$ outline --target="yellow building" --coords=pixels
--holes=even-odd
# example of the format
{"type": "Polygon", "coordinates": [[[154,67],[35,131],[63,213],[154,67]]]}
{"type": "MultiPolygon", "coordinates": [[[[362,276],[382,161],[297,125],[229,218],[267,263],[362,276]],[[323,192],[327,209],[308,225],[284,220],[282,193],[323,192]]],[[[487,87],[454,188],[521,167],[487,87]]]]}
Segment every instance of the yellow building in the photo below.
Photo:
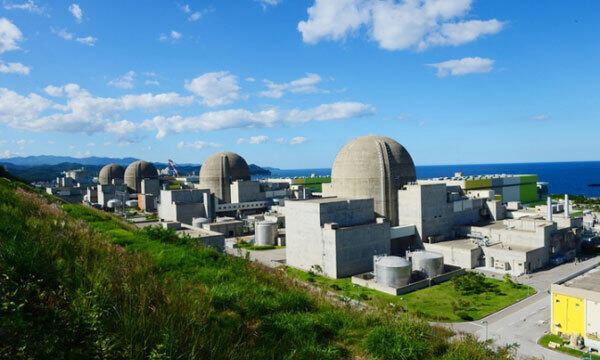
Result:
{"type": "Polygon", "coordinates": [[[570,336],[572,335],[581,336],[584,340],[585,345],[596,350],[600,350],[600,268],[596,268],[561,284],[552,284],[551,288],[552,310],[552,315],[551,330],[553,334],[570,336]]]}

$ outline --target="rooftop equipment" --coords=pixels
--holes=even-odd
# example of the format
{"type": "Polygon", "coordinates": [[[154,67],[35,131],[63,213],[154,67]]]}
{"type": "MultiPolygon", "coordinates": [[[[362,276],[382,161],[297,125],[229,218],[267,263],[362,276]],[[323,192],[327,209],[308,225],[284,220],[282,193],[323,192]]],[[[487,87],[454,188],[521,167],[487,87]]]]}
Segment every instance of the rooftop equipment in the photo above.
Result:
{"type": "Polygon", "coordinates": [[[209,219],[202,217],[196,217],[192,219],[192,226],[198,228],[202,228],[202,224],[207,223],[211,222],[210,221],[209,219]]]}

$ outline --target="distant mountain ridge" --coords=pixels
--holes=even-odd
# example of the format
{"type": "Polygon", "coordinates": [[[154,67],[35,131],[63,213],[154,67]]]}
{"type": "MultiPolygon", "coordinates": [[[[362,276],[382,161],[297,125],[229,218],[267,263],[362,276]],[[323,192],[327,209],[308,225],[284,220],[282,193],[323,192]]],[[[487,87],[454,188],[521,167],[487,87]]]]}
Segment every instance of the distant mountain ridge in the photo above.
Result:
{"type": "MultiPolygon", "coordinates": [[[[76,158],[67,156],[39,155],[41,156],[16,157],[4,159],[0,159],[0,165],[3,166],[14,175],[19,176],[31,182],[38,181],[50,181],[60,175],[63,171],[80,168],[84,168],[95,176],[103,166],[111,163],[115,163],[125,167],[138,159],[129,157],[123,158],[97,157],[76,158]]],[[[202,164],[176,163],[177,168],[181,175],[186,175],[193,172],[197,174],[202,164]]],[[[250,171],[252,175],[271,175],[270,171],[254,164],[249,164],[250,171]]],[[[151,162],[160,170],[170,165],[167,163],[155,162],[151,162]]]]}

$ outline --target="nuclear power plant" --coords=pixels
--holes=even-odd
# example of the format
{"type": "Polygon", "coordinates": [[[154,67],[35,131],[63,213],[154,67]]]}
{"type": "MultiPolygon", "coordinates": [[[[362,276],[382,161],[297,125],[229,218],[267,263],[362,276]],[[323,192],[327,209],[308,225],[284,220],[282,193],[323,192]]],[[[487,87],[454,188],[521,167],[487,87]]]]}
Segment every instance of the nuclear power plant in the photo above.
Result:
{"type": "Polygon", "coordinates": [[[204,160],[197,176],[161,176],[153,164],[142,160],[131,163],[126,169],[116,164],[108,164],[101,169],[96,182],[83,182],[88,178],[84,170],[68,171],[49,192],[57,194],[68,190],[85,192],[85,202],[109,211],[153,213],[159,220],[138,219],[136,224],[142,226],[158,224],[195,237],[205,244],[230,251],[242,242],[250,242],[251,246],[284,249],[273,252],[272,264],[281,264],[333,278],[351,277],[354,284],[397,295],[440,283],[471,269],[480,269],[501,274],[525,274],[573,258],[576,254],[581,240],[582,218],[569,216],[571,205],[568,199],[560,203],[531,207],[524,204],[541,200],[536,175],[504,174],[466,176],[458,172],[452,177],[419,180],[412,157],[405,147],[390,137],[369,135],[352,140],[339,150],[332,165],[331,177],[253,179],[247,162],[242,156],[228,151],[215,152],[204,160]]]}

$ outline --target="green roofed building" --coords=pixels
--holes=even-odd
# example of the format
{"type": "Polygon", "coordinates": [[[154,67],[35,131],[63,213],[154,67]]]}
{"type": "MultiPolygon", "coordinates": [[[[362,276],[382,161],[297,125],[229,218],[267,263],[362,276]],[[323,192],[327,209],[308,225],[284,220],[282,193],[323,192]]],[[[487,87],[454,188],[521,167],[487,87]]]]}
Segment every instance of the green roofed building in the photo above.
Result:
{"type": "Polygon", "coordinates": [[[507,174],[495,175],[463,176],[458,172],[455,177],[436,178],[423,180],[418,180],[419,183],[444,183],[449,186],[460,186],[466,193],[483,190],[493,190],[495,195],[496,199],[504,203],[516,201],[523,203],[528,203],[538,201],[538,193],[537,188],[538,176],[526,174],[520,175],[505,175],[507,174]]]}

